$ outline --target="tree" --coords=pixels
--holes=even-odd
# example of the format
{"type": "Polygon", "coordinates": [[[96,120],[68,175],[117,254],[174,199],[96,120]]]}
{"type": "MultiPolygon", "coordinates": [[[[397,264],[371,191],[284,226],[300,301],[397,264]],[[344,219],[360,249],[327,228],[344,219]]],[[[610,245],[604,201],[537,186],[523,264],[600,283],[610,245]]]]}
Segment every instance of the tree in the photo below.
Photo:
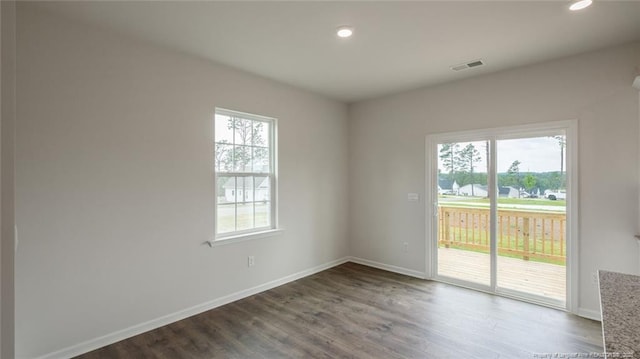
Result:
{"type": "Polygon", "coordinates": [[[529,173],[524,178],[522,182],[524,187],[527,191],[529,191],[535,186],[537,181],[536,178],[536,177],[529,173]]]}
{"type": "Polygon", "coordinates": [[[471,195],[474,196],[474,186],[473,182],[474,178],[473,174],[474,172],[474,163],[475,163],[481,160],[480,153],[471,142],[460,151],[459,150],[456,162],[461,171],[468,173],[471,181],[471,195]]]}
{"type": "Polygon", "coordinates": [[[252,162],[260,162],[255,160],[267,159],[268,155],[268,148],[264,138],[262,136],[263,122],[257,121],[247,120],[240,118],[230,117],[228,121],[227,128],[234,131],[233,162],[233,171],[240,171],[251,170],[252,162]]]}
{"type": "Polygon", "coordinates": [[[552,189],[556,190],[561,188],[562,180],[562,176],[557,172],[550,172],[548,178],[547,185],[547,189],[552,189]]]}
{"type": "Polygon", "coordinates": [[[442,144],[439,152],[440,154],[439,156],[442,162],[443,167],[448,171],[449,175],[449,179],[453,181],[454,177],[454,173],[456,169],[456,163],[455,159],[459,150],[460,145],[457,143],[448,143],[446,144],[442,144]]]}
{"type": "Polygon", "coordinates": [[[506,177],[503,183],[506,186],[510,186],[515,187],[518,191],[518,198],[522,197],[521,196],[521,192],[522,182],[519,167],[521,163],[519,160],[515,160],[510,166],[507,171],[506,177]]]}
{"type": "Polygon", "coordinates": [[[518,160],[515,160],[510,166],[507,171],[507,178],[506,176],[504,185],[509,186],[514,186],[518,188],[520,187],[520,178],[519,165],[522,163],[518,160]]]}

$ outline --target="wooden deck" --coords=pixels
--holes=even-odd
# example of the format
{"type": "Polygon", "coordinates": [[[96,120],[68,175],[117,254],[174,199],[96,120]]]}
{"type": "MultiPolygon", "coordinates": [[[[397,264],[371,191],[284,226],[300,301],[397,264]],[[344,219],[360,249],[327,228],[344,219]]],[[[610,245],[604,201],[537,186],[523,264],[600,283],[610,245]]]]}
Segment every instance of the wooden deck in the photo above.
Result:
{"type": "MultiPolygon", "coordinates": [[[[498,256],[498,270],[497,283],[499,287],[528,293],[562,301],[566,300],[566,266],[530,261],[526,261],[521,259],[498,256]]],[[[490,255],[477,252],[441,247],[438,251],[438,273],[442,275],[489,286],[490,278],[490,255]]]]}

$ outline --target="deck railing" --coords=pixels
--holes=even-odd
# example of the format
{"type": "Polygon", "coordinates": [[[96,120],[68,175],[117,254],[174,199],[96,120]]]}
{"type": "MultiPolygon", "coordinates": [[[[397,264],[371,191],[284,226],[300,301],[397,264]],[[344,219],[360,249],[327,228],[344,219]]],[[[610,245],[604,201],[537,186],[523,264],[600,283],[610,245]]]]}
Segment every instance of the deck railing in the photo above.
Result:
{"type": "MultiPolygon", "coordinates": [[[[496,238],[498,254],[515,257],[521,257],[525,260],[533,260],[565,265],[566,261],[566,243],[565,239],[566,219],[565,213],[539,212],[524,210],[506,210],[498,209],[497,214],[497,225],[496,238]]],[[[439,206],[439,245],[441,246],[488,252],[490,248],[489,240],[490,220],[490,209],[446,206],[439,206]]]]}

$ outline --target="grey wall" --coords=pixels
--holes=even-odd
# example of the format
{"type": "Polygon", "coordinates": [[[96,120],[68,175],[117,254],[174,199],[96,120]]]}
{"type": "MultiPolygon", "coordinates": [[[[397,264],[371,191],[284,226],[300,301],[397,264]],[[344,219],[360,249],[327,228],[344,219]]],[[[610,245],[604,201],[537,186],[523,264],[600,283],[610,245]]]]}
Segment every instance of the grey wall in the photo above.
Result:
{"type": "Polygon", "coordinates": [[[0,294],[0,357],[10,359],[14,357],[14,305],[15,301],[14,260],[15,246],[14,237],[14,144],[15,140],[16,94],[15,88],[16,84],[15,67],[16,47],[16,38],[15,1],[1,1],[0,6],[1,44],[0,55],[1,69],[0,73],[1,83],[1,97],[0,101],[1,115],[1,145],[0,208],[0,275],[1,279],[0,294]]]}
{"type": "Polygon", "coordinates": [[[347,110],[346,105],[242,72],[40,13],[27,3],[18,4],[18,113],[16,159],[16,214],[21,244],[16,259],[16,348],[19,357],[31,358],[78,344],[342,258],[347,255],[347,110]],[[215,106],[274,117],[279,120],[279,216],[283,232],[277,236],[210,248],[201,243],[214,237],[214,207],[212,123],[215,106]],[[247,255],[255,255],[256,267],[246,268],[247,255]]]}
{"type": "Polygon", "coordinates": [[[563,120],[577,119],[579,128],[579,281],[579,309],[584,315],[597,315],[599,308],[597,288],[591,281],[591,274],[598,269],[607,269],[634,273],[638,270],[638,248],[633,238],[638,217],[638,93],[631,86],[636,67],[640,62],[640,43],[624,46],[409,92],[356,104],[350,107],[349,137],[350,185],[350,243],[353,256],[412,270],[424,272],[429,258],[425,251],[425,204],[407,202],[407,192],[425,193],[425,136],[429,134],[563,120]],[[409,242],[409,252],[403,252],[402,242],[409,242]]]}

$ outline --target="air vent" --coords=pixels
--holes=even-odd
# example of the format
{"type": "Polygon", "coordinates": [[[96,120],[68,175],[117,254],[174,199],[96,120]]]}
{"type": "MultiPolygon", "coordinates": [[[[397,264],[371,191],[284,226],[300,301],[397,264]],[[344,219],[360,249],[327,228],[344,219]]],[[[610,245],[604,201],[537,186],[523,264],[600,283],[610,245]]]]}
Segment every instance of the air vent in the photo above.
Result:
{"type": "Polygon", "coordinates": [[[452,66],[450,68],[455,71],[460,71],[466,69],[478,67],[484,65],[484,62],[481,60],[474,60],[469,62],[452,66]]]}

